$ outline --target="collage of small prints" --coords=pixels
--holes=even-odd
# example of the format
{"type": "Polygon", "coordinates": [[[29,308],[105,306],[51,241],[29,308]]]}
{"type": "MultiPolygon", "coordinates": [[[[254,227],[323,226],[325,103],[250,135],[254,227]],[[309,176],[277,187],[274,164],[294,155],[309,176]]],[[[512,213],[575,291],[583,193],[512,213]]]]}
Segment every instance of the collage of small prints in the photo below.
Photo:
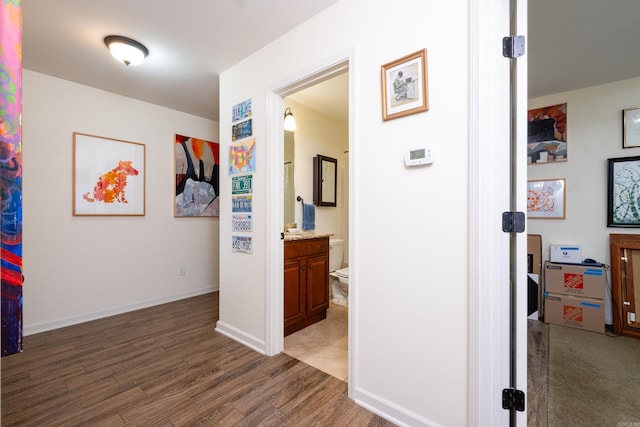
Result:
{"type": "Polygon", "coordinates": [[[251,234],[253,230],[253,174],[256,169],[256,141],[253,137],[252,116],[252,98],[232,106],[232,141],[229,151],[229,174],[232,178],[232,187],[231,191],[232,199],[232,252],[247,254],[253,254],[253,243],[251,234]]]}

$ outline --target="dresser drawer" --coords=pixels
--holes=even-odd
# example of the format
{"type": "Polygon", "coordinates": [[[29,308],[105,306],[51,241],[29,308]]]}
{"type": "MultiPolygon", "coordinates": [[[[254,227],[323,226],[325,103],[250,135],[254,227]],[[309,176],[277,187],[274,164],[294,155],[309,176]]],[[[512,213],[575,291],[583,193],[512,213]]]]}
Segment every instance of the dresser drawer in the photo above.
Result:
{"type": "Polygon", "coordinates": [[[317,254],[328,254],[329,248],[329,237],[321,237],[323,238],[318,238],[298,240],[285,241],[284,248],[284,258],[287,259],[300,257],[317,254]]]}

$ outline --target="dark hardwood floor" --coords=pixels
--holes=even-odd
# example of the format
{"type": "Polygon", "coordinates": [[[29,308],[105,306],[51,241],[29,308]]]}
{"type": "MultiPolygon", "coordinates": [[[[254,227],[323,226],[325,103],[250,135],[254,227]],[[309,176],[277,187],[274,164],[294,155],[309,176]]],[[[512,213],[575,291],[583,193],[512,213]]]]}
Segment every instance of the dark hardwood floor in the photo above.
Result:
{"type": "Polygon", "coordinates": [[[24,337],[24,353],[2,357],[1,421],[3,426],[112,426],[125,425],[182,426],[209,425],[232,426],[394,426],[389,422],[357,405],[347,397],[347,384],[285,354],[270,357],[264,356],[214,331],[218,315],[218,293],[213,293],[30,336],[24,337]]]}

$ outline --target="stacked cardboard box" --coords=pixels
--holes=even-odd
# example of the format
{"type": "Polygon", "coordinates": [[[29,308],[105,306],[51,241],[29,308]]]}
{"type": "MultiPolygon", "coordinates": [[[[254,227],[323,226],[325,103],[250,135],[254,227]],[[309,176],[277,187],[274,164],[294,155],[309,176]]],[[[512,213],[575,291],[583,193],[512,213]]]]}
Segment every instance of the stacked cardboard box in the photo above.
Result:
{"type": "Polygon", "coordinates": [[[583,264],[568,264],[545,262],[545,274],[544,279],[545,293],[544,322],[603,333],[605,332],[604,311],[605,279],[606,279],[604,266],[583,264]]]}

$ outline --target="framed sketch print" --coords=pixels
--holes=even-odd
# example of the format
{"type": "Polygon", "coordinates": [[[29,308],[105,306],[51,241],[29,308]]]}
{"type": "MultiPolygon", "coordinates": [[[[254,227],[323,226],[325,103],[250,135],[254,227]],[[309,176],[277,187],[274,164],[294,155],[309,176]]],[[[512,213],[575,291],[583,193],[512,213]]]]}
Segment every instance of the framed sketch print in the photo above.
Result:
{"type": "Polygon", "coordinates": [[[174,148],[175,182],[174,217],[210,217],[219,216],[219,169],[220,165],[219,158],[219,143],[176,134],[174,148]]]}
{"type": "Polygon", "coordinates": [[[382,93],[382,116],[384,121],[428,110],[427,54],[426,48],[381,66],[382,93]]]}
{"type": "Polygon", "coordinates": [[[527,150],[528,164],[536,164],[567,161],[567,103],[533,109],[528,111],[528,129],[527,150]]]}
{"type": "Polygon", "coordinates": [[[529,219],[565,219],[566,215],[565,208],[566,195],[565,186],[565,179],[548,179],[544,180],[536,180],[528,181],[527,196],[527,215],[529,219]]]}
{"type": "Polygon", "coordinates": [[[632,157],[614,158],[608,159],[608,199],[607,222],[607,227],[627,227],[636,228],[640,227],[640,208],[637,203],[640,198],[640,156],[634,156],[632,157]]]}
{"type": "Polygon", "coordinates": [[[623,110],[623,148],[627,148],[640,147],[640,108],[631,108],[623,110]]]}
{"type": "Polygon", "coordinates": [[[145,145],[138,143],[73,132],[73,216],[88,216],[92,215],[103,216],[119,215],[130,216],[145,216],[145,145]]]}

